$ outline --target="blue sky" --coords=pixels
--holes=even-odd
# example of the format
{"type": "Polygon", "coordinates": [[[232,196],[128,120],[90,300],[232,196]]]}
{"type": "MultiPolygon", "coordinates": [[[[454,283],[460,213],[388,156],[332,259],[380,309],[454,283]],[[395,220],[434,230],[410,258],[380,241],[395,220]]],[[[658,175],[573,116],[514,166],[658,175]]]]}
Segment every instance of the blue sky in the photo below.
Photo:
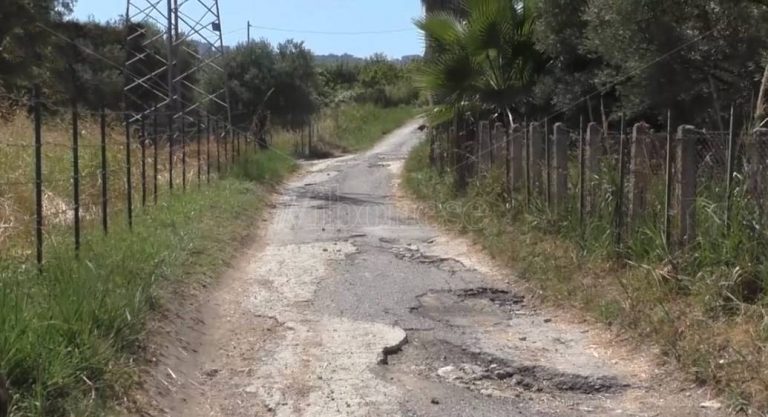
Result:
{"type": "MultiPolygon", "coordinates": [[[[421,15],[420,0],[219,0],[225,44],[234,44],[247,38],[246,26],[248,19],[255,27],[250,30],[252,38],[266,38],[275,43],[290,38],[303,41],[315,52],[320,54],[337,53],[348,53],[358,56],[367,56],[377,52],[382,52],[392,57],[422,53],[424,44],[419,33],[413,26],[412,19],[421,15]],[[271,30],[266,28],[282,29],[290,31],[271,30]],[[363,32],[386,32],[392,33],[358,33],[363,32]],[[334,32],[334,34],[307,32],[334,32]]],[[[80,19],[94,19],[100,21],[113,19],[125,13],[126,0],[78,0],[74,17],[80,19]]]]}

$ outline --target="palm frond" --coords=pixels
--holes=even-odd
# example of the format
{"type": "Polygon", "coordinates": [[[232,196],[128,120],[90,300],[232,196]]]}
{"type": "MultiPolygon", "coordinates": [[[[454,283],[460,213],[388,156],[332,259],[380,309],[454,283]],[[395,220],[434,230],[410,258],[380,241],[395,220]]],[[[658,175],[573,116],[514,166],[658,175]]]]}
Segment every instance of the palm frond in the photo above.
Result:
{"type": "Polygon", "coordinates": [[[463,42],[465,35],[465,28],[462,22],[455,16],[449,12],[437,12],[415,20],[414,23],[424,34],[426,40],[431,46],[440,50],[445,49],[451,49],[455,44],[463,42]]]}

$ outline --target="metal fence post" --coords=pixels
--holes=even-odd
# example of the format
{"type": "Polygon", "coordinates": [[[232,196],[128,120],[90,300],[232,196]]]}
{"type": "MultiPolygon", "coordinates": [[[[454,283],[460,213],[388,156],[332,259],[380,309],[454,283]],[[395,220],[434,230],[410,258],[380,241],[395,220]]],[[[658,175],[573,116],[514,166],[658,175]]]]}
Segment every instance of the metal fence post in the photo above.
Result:
{"type": "Polygon", "coordinates": [[[544,178],[545,176],[545,199],[548,210],[551,210],[551,140],[549,135],[548,122],[548,118],[545,118],[544,125],[544,147],[545,169],[544,178]]]}
{"type": "Polygon", "coordinates": [[[206,115],[206,179],[207,183],[211,183],[210,182],[211,160],[210,149],[211,125],[210,127],[210,115],[206,115]]]}
{"type": "Polygon", "coordinates": [[[80,181],[79,158],[79,116],[77,99],[73,97],[72,102],[72,154],[73,174],[72,178],[73,182],[73,217],[74,237],[75,253],[79,254],[81,244],[80,227],[80,181]]]}
{"type": "Polygon", "coordinates": [[[531,161],[531,144],[527,120],[526,118],[523,124],[523,144],[524,166],[525,194],[525,200],[526,208],[530,210],[531,200],[531,169],[530,165],[531,161]]]}
{"type": "Polygon", "coordinates": [[[198,190],[201,186],[202,178],[202,173],[201,171],[202,167],[201,163],[202,141],[202,132],[200,116],[198,115],[196,122],[196,131],[197,153],[197,178],[198,190]]]}
{"type": "Polygon", "coordinates": [[[618,164],[619,176],[615,199],[615,209],[614,213],[615,221],[615,248],[620,251],[623,247],[624,207],[624,196],[625,192],[624,188],[625,184],[625,153],[624,116],[622,113],[621,118],[619,137],[618,158],[618,164]]]}
{"type": "MultiPolygon", "coordinates": [[[[503,156],[504,166],[505,180],[508,184],[510,178],[512,174],[512,169],[510,157],[512,151],[511,147],[511,143],[512,125],[508,131],[502,124],[499,135],[503,138],[503,156]]],[[[509,193],[510,198],[512,197],[512,193],[509,187],[507,189],[509,193]]]]}
{"type": "Polygon", "coordinates": [[[132,174],[130,140],[131,136],[130,127],[131,121],[130,116],[127,112],[125,115],[125,151],[126,173],[126,187],[127,191],[126,195],[127,201],[127,216],[129,229],[132,229],[133,225],[132,188],[132,174]]]}
{"type": "Polygon", "coordinates": [[[105,235],[108,233],[108,173],[106,141],[106,112],[104,107],[102,106],[100,113],[100,131],[101,169],[100,173],[101,181],[101,206],[102,228],[105,235]]]}
{"type": "Polygon", "coordinates": [[[174,157],[173,148],[174,144],[173,119],[173,113],[168,112],[168,130],[167,134],[168,138],[168,145],[169,167],[169,191],[172,192],[174,185],[173,181],[174,165],[174,157]]]}
{"type": "Polygon", "coordinates": [[[580,229],[583,231],[584,225],[585,203],[585,151],[583,117],[581,115],[579,122],[578,149],[579,167],[578,166],[579,174],[578,182],[579,188],[578,192],[579,196],[578,198],[579,220],[580,229]]]}
{"type": "Polygon", "coordinates": [[[217,174],[221,175],[221,171],[220,148],[219,125],[219,121],[215,119],[213,129],[214,138],[216,146],[216,160],[217,174]]]}
{"type": "Polygon", "coordinates": [[[40,102],[40,89],[39,85],[35,84],[33,90],[34,120],[34,147],[35,169],[35,200],[36,208],[35,225],[36,247],[36,258],[39,270],[42,271],[43,257],[43,216],[42,171],[42,116],[40,102]]]}
{"type": "Polygon", "coordinates": [[[310,117],[308,130],[307,147],[307,155],[311,157],[312,151],[312,145],[313,133],[314,133],[312,120],[310,117]]]}
{"type": "Polygon", "coordinates": [[[729,134],[727,148],[726,198],[725,207],[725,226],[726,232],[730,232],[730,220],[732,191],[733,185],[732,183],[734,170],[735,145],[734,124],[734,106],[731,105],[730,113],[729,134]]]}
{"type": "Polygon", "coordinates": [[[242,137],[241,132],[237,131],[236,130],[237,146],[237,156],[240,157],[241,155],[241,141],[242,137]]]}
{"type": "Polygon", "coordinates": [[[158,197],[159,189],[158,185],[159,167],[159,137],[160,139],[157,108],[156,104],[153,108],[153,199],[155,206],[158,202],[158,197]]]}
{"type": "Polygon", "coordinates": [[[672,201],[673,179],[672,175],[673,171],[673,159],[672,155],[673,151],[673,147],[671,131],[671,111],[668,110],[667,119],[666,146],[665,196],[664,219],[664,243],[669,253],[671,250],[671,234],[672,212],[672,201]]]}
{"type": "Polygon", "coordinates": [[[221,132],[220,133],[219,137],[224,139],[223,140],[224,154],[224,160],[225,168],[226,170],[226,166],[229,162],[229,147],[227,142],[228,136],[227,131],[227,127],[225,124],[223,131],[221,132]]]}
{"type": "Polygon", "coordinates": [[[145,117],[143,114],[141,117],[140,138],[139,145],[140,143],[140,154],[141,160],[140,165],[141,187],[141,201],[142,207],[146,207],[146,200],[147,196],[146,189],[146,144],[147,140],[146,129],[146,122],[145,117]]]}
{"type": "Polygon", "coordinates": [[[182,190],[186,192],[187,184],[187,172],[186,168],[187,156],[187,150],[186,145],[187,141],[185,128],[186,120],[183,118],[185,117],[182,113],[182,118],[180,122],[180,137],[182,149],[182,190]]]}
{"type": "Polygon", "coordinates": [[[236,161],[236,153],[235,132],[231,126],[227,125],[225,132],[230,142],[230,161],[233,166],[236,161]]]}

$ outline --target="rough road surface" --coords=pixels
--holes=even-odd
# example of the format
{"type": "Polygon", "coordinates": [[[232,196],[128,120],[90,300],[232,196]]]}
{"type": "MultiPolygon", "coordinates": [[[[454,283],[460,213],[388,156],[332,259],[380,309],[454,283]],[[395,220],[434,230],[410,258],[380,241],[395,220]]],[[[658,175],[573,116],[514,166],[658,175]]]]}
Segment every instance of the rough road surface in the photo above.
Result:
{"type": "Polygon", "coordinates": [[[289,416],[708,416],[723,413],[706,391],[682,383],[659,370],[653,353],[632,351],[596,327],[572,321],[567,315],[538,308],[526,296],[526,289],[507,272],[496,268],[463,240],[447,236],[417,220],[397,194],[397,177],[407,153],[420,138],[416,121],[392,133],[369,153],[308,164],[304,173],[283,188],[260,239],[204,297],[173,318],[157,350],[155,363],[147,376],[147,398],[152,405],[145,415],[190,417],[289,416]]]}

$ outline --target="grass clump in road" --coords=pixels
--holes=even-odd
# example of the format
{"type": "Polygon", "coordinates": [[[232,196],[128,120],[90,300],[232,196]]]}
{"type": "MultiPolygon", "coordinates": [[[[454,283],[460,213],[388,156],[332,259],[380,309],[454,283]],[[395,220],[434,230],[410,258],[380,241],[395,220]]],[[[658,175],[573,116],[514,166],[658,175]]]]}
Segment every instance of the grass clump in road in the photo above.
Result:
{"type": "MultiPolygon", "coordinates": [[[[665,356],[673,360],[689,373],[696,382],[713,385],[718,388],[732,410],[765,410],[768,405],[768,312],[768,297],[747,301],[740,298],[748,279],[760,275],[763,265],[747,263],[748,256],[759,244],[749,244],[739,229],[746,226],[734,224],[735,238],[698,242],[696,255],[668,260],[657,257],[659,243],[649,238],[635,240],[631,249],[632,263],[618,262],[609,248],[612,237],[610,228],[589,230],[582,235],[533,210],[526,212],[510,205],[506,198],[503,172],[496,172],[484,179],[474,181],[463,195],[456,194],[451,174],[429,168],[427,144],[421,144],[406,162],[404,184],[411,194],[428,204],[431,216],[443,226],[475,237],[493,257],[514,269],[519,277],[535,285],[544,299],[560,305],[577,307],[600,321],[629,332],[642,340],[654,342],[665,356]]],[[[704,228],[717,226],[715,221],[702,216],[700,229],[701,236],[715,236],[704,228]]],[[[734,204],[734,218],[742,217],[741,208],[734,204]]]]}
{"type": "Polygon", "coordinates": [[[123,396],[137,379],[134,361],[141,352],[146,320],[163,302],[163,297],[173,288],[188,285],[213,274],[226,263],[249,230],[255,216],[264,206],[273,184],[293,169],[293,162],[272,152],[243,159],[230,176],[197,190],[167,198],[157,206],[137,214],[133,232],[115,222],[108,236],[102,236],[96,225],[89,225],[79,259],[73,258],[68,234],[52,236],[54,243],[48,245],[43,272],[39,275],[35,266],[7,261],[0,262],[0,370],[9,380],[13,397],[11,416],[99,416],[105,414],[110,402],[123,396]],[[258,169],[248,163],[261,163],[258,169]]]}

